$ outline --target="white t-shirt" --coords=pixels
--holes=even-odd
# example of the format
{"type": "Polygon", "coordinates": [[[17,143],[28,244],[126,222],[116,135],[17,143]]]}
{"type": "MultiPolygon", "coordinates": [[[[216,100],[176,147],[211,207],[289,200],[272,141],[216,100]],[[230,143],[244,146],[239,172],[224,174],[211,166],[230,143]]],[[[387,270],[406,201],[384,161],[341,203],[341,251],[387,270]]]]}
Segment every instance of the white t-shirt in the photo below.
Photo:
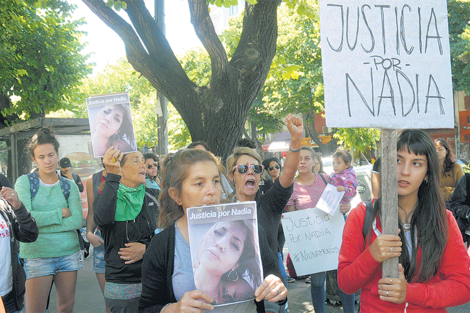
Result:
{"type": "Polygon", "coordinates": [[[3,296],[7,295],[12,289],[13,283],[13,276],[11,262],[11,250],[10,243],[11,237],[10,230],[7,223],[2,214],[0,214],[0,268],[1,268],[0,275],[0,295],[3,296]]]}

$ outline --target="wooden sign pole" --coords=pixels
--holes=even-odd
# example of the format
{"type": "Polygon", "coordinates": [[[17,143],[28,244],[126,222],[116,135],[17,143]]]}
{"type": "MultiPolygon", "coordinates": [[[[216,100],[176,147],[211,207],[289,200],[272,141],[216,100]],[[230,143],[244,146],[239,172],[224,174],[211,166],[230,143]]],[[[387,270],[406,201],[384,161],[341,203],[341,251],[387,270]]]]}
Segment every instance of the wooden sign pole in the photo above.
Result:
{"type": "MultiPolygon", "coordinates": [[[[398,235],[398,209],[397,178],[397,131],[392,129],[381,129],[381,158],[380,178],[381,214],[382,234],[389,234],[398,235]]],[[[382,267],[382,274],[383,278],[389,277],[392,278],[398,278],[398,257],[390,258],[383,262],[382,267]]]]}

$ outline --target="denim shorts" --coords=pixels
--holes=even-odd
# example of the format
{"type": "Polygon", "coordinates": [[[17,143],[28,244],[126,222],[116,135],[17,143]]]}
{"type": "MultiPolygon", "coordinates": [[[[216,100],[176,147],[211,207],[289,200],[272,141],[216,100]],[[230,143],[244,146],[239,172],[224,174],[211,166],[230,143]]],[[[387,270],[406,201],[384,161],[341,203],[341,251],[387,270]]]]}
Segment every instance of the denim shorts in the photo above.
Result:
{"type": "Polygon", "coordinates": [[[26,275],[26,279],[28,279],[45,276],[54,275],[60,272],[75,271],[83,267],[80,261],[80,251],[73,253],[74,254],[59,257],[43,258],[28,259],[24,259],[24,268],[26,275]]]}
{"type": "MultiPolygon", "coordinates": [[[[101,245],[97,247],[93,247],[93,271],[98,274],[104,274],[105,272],[105,265],[106,263],[104,257],[105,252],[104,248],[104,244],[101,244],[101,245]]],[[[97,235],[101,238],[102,238],[100,231],[96,230],[95,233],[97,235]]]]}

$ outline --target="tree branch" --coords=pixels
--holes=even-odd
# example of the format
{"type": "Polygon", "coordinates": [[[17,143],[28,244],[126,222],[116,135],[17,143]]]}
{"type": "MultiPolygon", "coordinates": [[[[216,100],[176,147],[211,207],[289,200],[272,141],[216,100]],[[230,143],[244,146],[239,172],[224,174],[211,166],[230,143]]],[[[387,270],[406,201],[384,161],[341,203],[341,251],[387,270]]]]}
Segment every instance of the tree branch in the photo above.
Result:
{"type": "Polygon", "coordinates": [[[131,26],[112,9],[107,7],[102,0],[82,0],[90,9],[93,13],[97,15],[103,22],[117,33],[125,43],[126,51],[128,55],[131,54],[141,57],[143,59],[149,56],[141,43],[139,38],[131,26]]]}
{"type": "Polygon", "coordinates": [[[162,93],[179,109],[177,103],[185,102],[187,97],[194,97],[196,86],[187,76],[181,65],[175,56],[168,42],[144,4],[143,0],[130,0],[126,1],[127,7],[126,11],[134,26],[137,31],[122,18],[112,9],[107,7],[103,0],[82,0],[93,12],[121,37],[125,44],[127,57],[134,69],[144,75],[155,88],[162,93]]]}
{"type": "Polygon", "coordinates": [[[190,11],[191,21],[198,37],[201,41],[204,47],[208,53],[211,60],[212,72],[212,77],[211,81],[214,83],[219,83],[224,78],[224,74],[228,69],[228,60],[226,52],[216,32],[209,14],[208,5],[206,0],[188,0],[189,7],[190,11]]]}
{"type": "Polygon", "coordinates": [[[242,97],[250,96],[255,98],[242,99],[243,103],[252,104],[258,93],[264,84],[276,51],[277,31],[277,8],[281,0],[258,0],[258,3],[254,5],[245,2],[245,11],[243,21],[243,29],[238,47],[235,51],[230,63],[238,72],[243,83],[239,86],[240,93],[242,97]]]}

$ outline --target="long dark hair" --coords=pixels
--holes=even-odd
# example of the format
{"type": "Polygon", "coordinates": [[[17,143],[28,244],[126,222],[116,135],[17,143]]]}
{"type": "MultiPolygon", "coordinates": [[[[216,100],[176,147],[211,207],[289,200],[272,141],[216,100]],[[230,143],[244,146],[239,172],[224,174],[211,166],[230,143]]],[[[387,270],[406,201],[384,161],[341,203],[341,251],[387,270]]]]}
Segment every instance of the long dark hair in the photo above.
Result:
{"type": "MultiPolygon", "coordinates": [[[[413,248],[411,258],[410,257],[404,230],[400,219],[398,219],[398,223],[400,231],[399,235],[402,242],[402,251],[399,261],[403,265],[408,282],[425,282],[431,279],[438,271],[441,264],[441,260],[448,238],[448,227],[446,209],[439,187],[439,163],[437,153],[433,141],[424,131],[418,130],[404,130],[400,135],[397,141],[397,151],[406,151],[419,155],[425,156],[427,160],[427,171],[426,175],[427,179],[423,180],[418,190],[418,203],[414,213],[411,219],[411,244],[413,248]],[[421,247],[422,253],[421,262],[417,265],[417,247],[421,247]]],[[[380,197],[374,204],[373,216],[381,216],[380,207],[380,197]]],[[[366,242],[371,243],[370,233],[372,229],[373,220],[369,225],[365,225],[367,236],[366,242]]]]}
{"type": "Polygon", "coordinates": [[[446,152],[446,156],[444,161],[443,168],[444,173],[446,173],[452,171],[456,160],[455,156],[448,143],[445,139],[439,138],[434,141],[435,143],[439,143],[441,146],[445,148],[446,152]]]}
{"type": "Polygon", "coordinates": [[[165,228],[173,224],[178,219],[184,215],[184,211],[182,206],[178,205],[169,194],[169,188],[175,188],[180,195],[182,191],[182,185],[184,181],[189,174],[189,168],[193,165],[199,162],[204,162],[211,161],[216,164],[220,172],[222,172],[222,168],[217,158],[210,152],[194,149],[188,149],[184,150],[181,150],[174,154],[168,154],[163,162],[162,173],[162,190],[159,198],[161,209],[159,220],[159,228],[165,228]]]}

